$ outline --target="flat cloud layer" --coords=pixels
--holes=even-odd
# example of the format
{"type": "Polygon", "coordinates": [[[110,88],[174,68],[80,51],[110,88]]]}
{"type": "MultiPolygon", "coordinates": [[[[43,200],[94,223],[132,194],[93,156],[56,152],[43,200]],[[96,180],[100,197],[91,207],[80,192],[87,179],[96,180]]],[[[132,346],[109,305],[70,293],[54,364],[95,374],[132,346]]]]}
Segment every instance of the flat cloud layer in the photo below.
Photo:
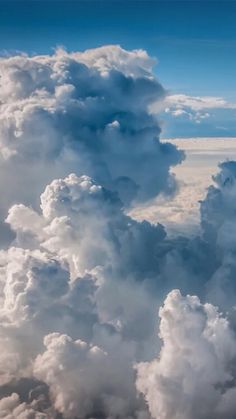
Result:
{"type": "Polygon", "coordinates": [[[220,161],[236,159],[236,138],[209,138],[167,139],[179,148],[184,150],[186,157],[182,163],[172,169],[175,176],[178,181],[178,193],[167,197],[166,195],[160,194],[150,202],[137,204],[129,212],[131,216],[139,220],[145,219],[153,223],[158,222],[163,224],[167,230],[168,234],[176,235],[183,234],[190,235],[200,231],[200,203],[205,197],[207,189],[212,180],[212,176],[218,172],[218,165],[220,161]]]}
{"type": "MultiPolygon", "coordinates": [[[[163,104],[163,120],[164,118],[163,130],[166,137],[182,138],[214,136],[217,137],[230,137],[235,136],[235,114],[236,104],[228,101],[222,97],[206,96],[190,96],[183,94],[168,94],[163,104]]],[[[153,113],[160,112],[160,103],[150,105],[153,113]]]]}
{"type": "Polygon", "coordinates": [[[2,234],[6,235],[0,254],[0,416],[6,419],[62,419],[151,419],[187,419],[232,418],[236,416],[235,393],[235,311],[234,262],[235,244],[234,235],[236,163],[227,162],[220,166],[220,171],[201,206],[201,235],[190,238],[181,236],[169,238],[162,225],[144,221],[140,222],[127,215],[128,208],[138,202],[146,202],[160,193],[174,193],[176,182],[170,172],[172,166],[182,161],[184,154],[173,145],[159,142],[159,123],[149,112],[151,102],[164,99],[165,91],[152,74],[153,60],[143,51],[126,51],[114,45],[79,53],[59,51],[52,56],[19,56],[0,59],[1,87],[1,103],[0,130],[1,154],[0,177],[2,234]],[[157,311],[160,306],[160,337],[156,332],[158,324],[157,311]]]}

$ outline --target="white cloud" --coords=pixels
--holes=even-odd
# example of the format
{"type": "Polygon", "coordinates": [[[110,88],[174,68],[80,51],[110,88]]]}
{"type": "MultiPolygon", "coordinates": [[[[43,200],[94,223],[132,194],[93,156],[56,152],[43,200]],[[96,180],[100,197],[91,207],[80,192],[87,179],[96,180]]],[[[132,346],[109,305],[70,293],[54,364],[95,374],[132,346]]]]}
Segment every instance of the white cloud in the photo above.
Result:
{"type": "Polygon", "coordinates": [[[152,72],[153,61],[143,50],[126,51],[118,46],[107,46],[79,53],[70,53],[60,50],[51,56],[17,56],[0,58],[0,180],[0,192],[2,197],[0,210],[5,211],[14,201],[36,205],[38,196],[47,183],[58,177],[65,176],[72,171],[79,175],[85,174],[91,176],[97,181],[110,189],[118,191],[122,198],[127,204],[134,199],[144,201],[158,194],[162,189],[168,190],[174,187],[174,182],[169,173],[170,166],[179,163],[183,155],[170,145],[164,145],[159,142],[160,127],[148,111],[149,105],[156,99],[163,100],[165,91],[152,72]],[[17,183],[13,173],[17,173],[17,183]]]}
{"type": "MultiPolygon", "coordinates": [[[[225,109],[232,110],[236,110],[236,104],[231,103],[220,97],[208,96],[196,97],[198,96],[190,96],[183,94],[178,94],[174,95],[168,95],[165,100],[165,111],[167,114],[169,113],[175,117],[185,117],[200,124],[201,120],[210,118],[212,111],[225,109]]],[[[151,106],[152,112],[155,108],[155,104],[151,106]]]]}
{"type": "Polygon", "coordinates": [[[166,101],[167,105],[171,107],[175,107],[179,110],[186,108],[189,108],[194,111],[200,111],[212,109],[236,109],[236,104],[231,103],[220,97],[208,96],[190,96],[183,94],[176,94],[167,96],[166,101]]]}
{"type": "Polygon", "coordinates": [[[41,197],[41,213],[20,204],[11,207],[7,220],[16,233],[15,246],[1,252],[1,290],[0,295],[2,306],[0,313],[1,384],[11,385],[11,380],[19,380],[22,376],[42,381],[48,385],[53,407],[67,417],[78,415],[95,417],[100,410],[104,417],[149,418],[142,400],[136,400],[134,361],[144,356],[149,356],[154,327],[154,316],[156,301],[147,290],[144,280],[152,279],[159,266],[155,251],[158,243],[164,241],[165,233],[162,226],[136,222],[124,214],[121,203],[116,194],[103,188],[86,176],[78,177],[73,173],[64,179],[56,179],[47,186],[41,197]],[[91,359],[98,352],[102,357],[91,359]],[[47,348],[44,352],[43,340],[47,348]]]}
{"type": "Polygon", "coordinates": [[[130,393],[130,381],[124,381],[124,375],[128,376],[124,368],[129,368],[126,364],[125,358],[121,365],[117,357],[114,359],[98,347],[89,345],[80,340],[74,341],[68,336],[54,333],[45,337],[44,341],[46,348],[45,352],[36,358],[34,366],[34,375],[48,384],[50,388],[51,396],[54,401],[54,405],[57,410],[62,413],[64,418],[81,417],[96,417],[102,414],[103,417],[129,417],[129,413],[131,401],[135,405],[135,393],[130,393]]]}
{"type": "Polygon", "coordinates": [[[64,417],[85,416],[148,418],[148,413],[143,401],[136,398],[134,360],[148,356],[150,343],[153,339],[155,301],[145,284],[159,270],[155,247],[166,238],[163,226],[137,222],[125,215],[119,194],[128,206],[133,198],[144,201],[164,190],[174,189],[174,181],[169,172],[171,165],[181,161],[182,155],[173,145],[159,143],[160,128],[148,111],[149,105],[157,98],[162,99],[166,92],[152,74],[153,60],[143,51],[127,52],[116,46],[110,46],[81,53],[68,53],[59,50],[53,56],[17,56],[0,59],[1,90],[0,95],[0,162],[1,220],[10,205],[8,221],[17,236],[11,245],[0,252],[0,393],[3,397],[0,401],[5,417],[38,417],[38,409],[43,411],[41,417],[55,418],[58,410],[64,417]],[[39,390],[40,401],[48,387],[50,399],[44,407],[30,394],[41,379],[44,390],[39,390]],[[20,381],[28,379],[31,383],[29,392],[20,381]],[[88,175],[94,175],[94,181],[88,175]]]}
{"type": "Polygon", "coordinates": [[[17,234],[17,244],[21,246],[38,246],[67,259],[73,276],[84,275],[86,271],[101,266],[108,266],[112,263],[113,269],[120,269],[120,263],[124,271],[131,271],[133,275],[136,269],[138,276],[143,269],[146,273],[156,269],[155,255],[145,252],[144,245],[155,246],[157,242],[164,240],[165,234],[162,225],[152,225],[147,222],[139,223],[125,215],[120,201],[116,194],[105,189],[98,185],[87,176],[77,177],[74,173],[63,179],[57,179],[47,186],[41,197],[41,215],[22,205],[15,205],[10,209],[7,221],[17,234]],[[96,233],[96,240],[93,239],[96,233]]]}
{"type": "Polygon", "coordinates": [[[236,339],[230,328],[228,321],[220,315],[215,307],[209,304],[202,305],[196,296],[183,297],[178,290],[174,290],[167,297],[163,306],[160,310],[160,336],[163,342],[159,357],[148,363],[137,364],[137,389],[144,394],[153,418],[160,419],[180,419],[230,418],[234,416],[236,407],[235,400],[236,389],[235,384],[235,373],[232,365],[236,355],[236,339]]]}
{"type": "Polygon", "coordinates": [[[159,113],[161,109],[163,111],[164,127],[164,132],[167,131],[167,136],[184,137],[199,136],[209,136],[216,135],[220,136],[227,135],[228,129],[230,135],[230,128],[234,133],[234,121],[236,113],[236,104],[221,97],[207,96],[192,96],[184,94],[168,94],[163,102],[154,103],[150,105],[150,110],[152,114],[159,113]],[[194,129],[195,124],[204,125],[203,134],[201,131],[194,129]],[[173,134],[168,135],[169,129],[173,134]]]}

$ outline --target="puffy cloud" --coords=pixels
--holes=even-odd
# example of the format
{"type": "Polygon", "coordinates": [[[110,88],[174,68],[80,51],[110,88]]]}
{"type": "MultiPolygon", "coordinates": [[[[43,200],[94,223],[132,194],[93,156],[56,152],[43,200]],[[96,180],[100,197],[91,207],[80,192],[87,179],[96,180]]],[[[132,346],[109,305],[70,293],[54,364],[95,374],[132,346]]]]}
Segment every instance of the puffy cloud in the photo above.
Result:
{"type": "MultiPolygon", "coordinates": [[[[13,206],[10,210],[7,221],[16,233],[16,245],[25,248],[32,247],[30,254],[38,255],[38,248],[42,249],[40,253],[53,259],[53,265],[60,263],[60,270],[63,281],[62,293],[67,291],[67,266],[69,266],[70,285],[77,300],[81,294],[80,300],[83,306],[83,288],[78,289],[78,296],[76,290],[77,284],[81,283],[81,278],[91,272],[92,277],[87,277],[88,292],[91,292],[91,301],[96,288],[96,302],[98,306],[100,318],[132,336],[145,336],[150,327],[145,324],[144,318],[152,325],[153,300],[149,298],[145,290],[145,282],[153,281],[160,269],[159,251],[165,238],[165,231],[161,225],[153,225],[147,222],[138,222],[124,214],[122,206],[117,196],[93,182],[90,178],[83,176],[70,175],[66,178],[55,180],[47,186],[41,197],[42,214],[38,214],[31,209],[22,205],[13,206]]],[[[3,252],[2,258],[10,263],[12,256],[16,250],[9,249],[7,253],[3,252]]],[[[26,250],[16,249],[21,254],[25,254],[26,250]]],[[[93,310],[92,305],[88,309],[93,310]]],[[[11,271],[8,266],[7,272],[11,271]]]]}
{"type": "Polygon", "coordinates": [[[0,189],[3,199],[1,204],[4,210],[13,203],[18,201],[36,206],[39,194],[46,184],[57,177],[62,177],[73,171],[79,175],[85,174],[91,176],[102,185],[119,192],[123,201],[127,203],[134,199],[144,201],[156,195],[162,190],[171,191],[174,187],[174,181],[169,172],[170,166],[179,163],[184,156],[172,144],[162,144],[159,140],[160,128],[156,120],[149,112],[149,105],[156,99],[162,100],[166,92],[151,72],[153,61],[143,50],[126,51],[117,46],[109,46],[78,53],[67,53],[61,50],[50,56],[27,56],[1,57],[0,62],[1,88],[0,99],[0,144],[1,148],[0,189]],[[18,174],[16,183],[13,171],[18,174]],[[6,181],[9,186],[6,191],[6,181]]]}
{"type": "Polygon", "coordinates": [[[215,271],[207,285],[209,296],[213,301],[223,309],[229,310],[234,309],[236,292],[234,279],[236,270],[235,259],[236,244],[235,239],[235,217],[236,177],[236,163],[233,161],[226,161],[220,165],[220,170],[218,174],[213,177],[215,184],[209,187],[207,195],[201,204],[201,214],[202,226],[204,237],[215,256],[215,271]]]}
{"type": "Polygon", "coordinates": [[[143,393],[148,404],[152,417],[158,419],[168,419],[181,418],[185,419],[214,418],[233,418],[236,410],[235,397],[236,392],[235,381],[235,371],[234,364],[236,353],[236,338],[229,325],[228,321],[220,315],[216,308],[210,304],[201,304],[197,296],[191,296],[183,297],[178,290],[174,290],[167,297],[159,313],[161,318],[160,329],[160,337],[163,342],[159,358],[147,363],[141,363],[137,365],[137,389],[143,393]]]}
{"type": "Polygon", "coordinates": [[[11,396],[5,397],[0,400],[0,418],[7,419],[45,419],[50,417],[48,415],[34,409],[34,405],[29,405],[24,402],[22,403],[20,402],[19,395],[15,393],[14,392],[11,396]]]}
{"type": "Polygon", "coordinates": [[[1,355],[0,366],[0,383],[1,385],[21,376],[29,373],[31,360],[42,345],[42,338],[46,332],[51,330],[51,327],[59,328],[60,320],[56,313],[60,305],[62,309],[60,315],[63,322],[63,305],[61,300],[68,290],[69,274],[65,267],[63,267],[59,261],[55,260],[48,255],[37,250],[35,251],[26,250],[19,248],[11,248],[6,252],[1,252],[1,268],[0,281],[1,285],[0,338],[1,355]]]}
{"type": "Polygon", "coordinates": [[[3,293],[5,297],[4,303],[2,308],[5,315],[15,322],[27,320],[37,315],[38,308],[43,309],[45,298],[45,305],[48,306],[48,299],[52,300],[61,296],[67,291],[69,276],[68,271],[62,267],[58,261],[39,251],[31,251],[18,248],[10,248],[7,253],[5,252],[1,255],[2,259],[2,263],[1,274],[1,282],[3,293]]]}
{"type": "Polygon", "coordinates": [[[157,300],[151,294],[149,288],[160,268],[158,248],[165,239],[165,232],[162,226],[136,221],[125,215],[122,204],[117,195],[100,186],[87,176],[78,177],[73,173],[64,179],[55,179],[41,195],[41,213],[21,204],[13,206],[10,210],[7,221],[16,233],[15,246],[1,252],[1,259],[2,339],[2,385],[22,376],[38,378],[48,385],[53,406],[66,417],[97,415],[97,409],[103,417],[147,418],[148,414],[142,401],[136,399],[134,361],[148,357],[152,354],[151,343],[154,338],[154,315],[157,300]],[[91,362],[91,355],[97,346],[102,357],[91,362]],[[59,380],[58,369],[64,362],[65,366],[59,380]],[[47,349],[43,353],[43,340],[47,349]]]}
{"type": "MultiPolygon", "coordinates": [[[[68,282],[68,272],[55,261],[52,255],[50,260],[38,251],[29,251],[11,248],[8,252],[9,259],[4,270],[6,283],[1,295],[2,300],[0,338],[1,357],[0,364],[0,391],[7,385],[13,390],[15,381],[25,377],[32,378],[32,389],[35,385],[34,381],[40,379],[49,386],[51,401],[55,409],[63,413],[63,417],[97,417],[98,412],[103,417],[144,417],[145,407],[136,398],[134,382],[133,360],[138,358],[138,353],[144,352],[145,341],[153,332],[150,322],[153,311],[150,307],[150,301],[140,287],[132,288],[132,284],[122,285],[112,294],[111,288],[96,284],[96,280],[88,276],[68,282]],[[47,350],[43,353],[43,340],[47,350]],[[75,340],[66,334],[67,331],[75,340]],[[141,324],[142,316],[145,321],[141,324]],[[80,339],[86,339],[86,343],[80,339]],[[148,332],[146,322],[148,321],[148,332]]],[[[24,410],[22,405],[11,417],[24,410]]],[[[47,415],[48,405],[42,412],[47,415]]],[[[32,412],[30,417],[34,417],[32,412]]],[[[50,415],[45,417],[55,417],[50,415]]]]}
{"type": "Polygon", "coordinates": [[[88,415],[95,417],[126,417],[135,416],[134,407],[136,403],[135,398],[135,390],[132,395],[130,380],[123,380],[127,373],[126,368],[132,368],[126,364],[126,359],[121,363],[117,357],[110,356],[98,347],[89,345],[80,340],[74,341],[66,335],[60,335],[55,333],[45,337],[44,341],[46,348],[45,352],[37,357],[34,366],[34,374],[49,385],[52,397],[56,409],[63,414],[64,418],[80,417],[84,418],[88,415]]]}
{"type": "MultiPolygon", "coordinates": [[[[117,194],[102,187],[87,176],[79,177],[72,174],[63,179],[55,179],[41,195],[41,213],[21,204],[13,206],[9,211],[7,221],[16,233],[15,247],[2,252],[2,317],[4,321],[2,328],[2,383],[10,382],[14,377],[20,378],[22,374],[44,382],[48,385],[53,407],[68,418],[76,415],[96,417],[99,411],[105,417],[149,417],[141,400],[136,400],[134,363],[152,358],[158,343],[154,335],[156,306],[161,299],[164,292],[176,284],[188,289],[194,288],[198,290],[211,277],[205,266],[209,255],[208,245],[199,240],[167,240],[162,226],[134,220],[126,215],[117,194]],[[96,347],[102,358],[91,360],[91,354],[96,347]],[[42,340],[47,348],[44,352],[42,340]],[[189,274],[191,281],[186,280],[189,274]]],[[[193,357],[197,356],[198,348],[192,340],[189,345],[195,347],[193,357]]],[[[225,340],[226,348],[231,343],[225,340]]]]}
{"type": "Polygon", "coordinates": [[[115,193],[111,192],[97,184],[90,178],[86,176],[77,177],[74,173],[63,179],[57,179],[47,186],[41,197],[41,215],[22,205],[16,205],[12,207],[6,220],[17,234],[17,243],[24,247],[29,245],[33,247],[39,245],[48,251],[67,259],[74,276],[83,275],[86,271],[100,266],[107,267],[112,266],[113,271],[118,271],[126,275],[129,271],[133,276],[152,275],[158,268],[158,261],[156,257],[158,243],[163,241],[165,234],[164,228],[160,225],[153,225],[145,221],[137,222],[125,214],[121,202],[115,193]],[[152,252],[148,251],[151,247],[152,252]]]}
{"type": "Polygon", "coordinates": [[[218,235],[220,236],[218,243],[220,246],[222,243],[222,248],[232,248],[232,243],[228,243],[228,247],[226,241],[222,241],[226,228],[230,234],[230,228],[227,229],[228,223],[234,224],[235,218],[236,174],[236,165],[235,161],[227,161],[219,165],[220,170],[218,174],[213,177],[215,184],[209,187],[206,198],[202,201],[201,208],[201,212],[202,226],[207,240],[214,243],[218,235]]]}
{"type": "Polygon", "coordinates": [[[87,50],[82,53],[77,52],[71,54],[88,66],[97,68],[101,73],[105,74],[110,71],[111,68],[123,72],[126,76],[139,77],[146,76],[153,79],[152,72],[152,68],[156,61],[156,60],[148,56],[147,52],[143,50],[139,50],[127,51],[123,49],[119,46],[110,45],[106,45],[99,48],[87,50]]]}
{"type": "Polygon", "coordinates": [[[66,335],[60,335],[55,333],[45,337],[44,341],[46,347],[46,351],[36,359],[34,368],[36,377],[38,377],[50,385],[52,395],[55,400],[55,407],[67,417],[76,417],[79,411],[80,416],[85,417],[93,410],[96,412],[96,406],[91,406],[93,398],[95,401],[99,391],[102,392],[102,382],[105,375],[108,371],[106,361],[107,354],[99,348],[95,346],[90,347],[84,342],[80,340],[74,341],[66,335]]]}

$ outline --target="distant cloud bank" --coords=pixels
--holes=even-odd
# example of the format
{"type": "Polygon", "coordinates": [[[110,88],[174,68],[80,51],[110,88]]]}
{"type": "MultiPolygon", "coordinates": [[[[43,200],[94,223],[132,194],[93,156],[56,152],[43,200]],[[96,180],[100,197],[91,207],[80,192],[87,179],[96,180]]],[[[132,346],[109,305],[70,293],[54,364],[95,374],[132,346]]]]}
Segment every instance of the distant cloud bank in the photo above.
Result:
{"type": "Polygon", "coordinates": [[[158,115],[162,109],[163,128],[164,134],[167,137],[207,137],[236,136],[235,120],[236,114],[236,104],[228,101],[221,97],[207,96],[192,96],[184,94],[168,94],[162,104],[162,108],[161,110],[159,101],[151,105],[150,109],[152,114],[158,113],[158,115]]]}

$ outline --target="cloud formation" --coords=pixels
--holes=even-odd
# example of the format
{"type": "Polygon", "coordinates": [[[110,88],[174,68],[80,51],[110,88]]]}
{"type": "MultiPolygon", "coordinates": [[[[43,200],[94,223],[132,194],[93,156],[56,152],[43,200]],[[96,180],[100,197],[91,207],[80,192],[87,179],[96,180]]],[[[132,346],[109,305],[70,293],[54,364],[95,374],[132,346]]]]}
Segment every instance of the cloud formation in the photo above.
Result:
{"type": "Polygon", "coordinates": [[[210,96],[201,96],[203,97],[184,95],[186,94],[176,94],[174,95],[168,95],[165,100],[166,107],[165,108],[165,112],[170,114],[175,117],[184,117],[198,124],[202,122],[202,121],[211,117],[211,114],[218,110],[228,110],[235,111],[236,107],[236,103],[231,103],[224,99],[225,98],[210,96]]]}
{"type": "Polygon", "coordinates": [[[153,61],[143,50],[126,51],[117,46],[109,46],[78,53],[68,53],[60,49],[53,56],[18,56],[0,58],[0,115],[1,177],[0,190],[4,199],[1,204],[4,210],[16,200],[32,205],[37,203],[38,196],[48,182],[52,181],[55,177],[62,177],[73,171],[79,175],[89,175],[104,186],[118,192],[127,205],[134,199],[144,201],[157,195],[161,190],[170,191],[174,188],[174,180],[169,173],[170,166],[179,163],[184,156],[170,144],[162,144],[159,140],[160,128],[148,109],[153,100],[163,100],[165,91],[152,72],[153,61]],[[12,167],[18,175],[17,185],[12,174],[12,167]],[[6,178],[10,187],[5,190],[6,178]]]}
{"type": "Polygon", "coordinates": [[[205,197],[208,188],[212,181],[212,176],[218,172],[218,165],[220,161],[231,159],[236,159],[236,143],[235,138],[208,138],[182,138],[167,140],[184,150],[186,157],[184,161],[179,165],[172,169],[178,181],[178,192],[168,197],[161,194],[151,202],[144,204],[136,205],[129,213],[135,218],[139,220],[145,219],[153,223],[158,222],[164,224],[168,234],[175,235],[185,234],[189,236],[201,232],[200,219],[200,203],[205,197]]]}
{"type": "Polygon", "coordinates": [[[236,176],[236,161],[226,161],[220,165],[220,171],[214,178],[215,184],[211,186],[208,190],[207,196],[201,205],[201,214],[202,226],[205,240],[208,242],[216,259],[217,267],[208,285],[208,292],[211,299],[223,309],[234,311],[235,305],[235,298],[236,292],[234,280],[235,274],[235,252],[236,248],[235,237],[235,216],[236,176]]]}
{"type": "Polygon", "coordinates": [[[221,97],[207,96],[192,96],[184,94],[169,94],[161,104],[159,102],[151,104],[150,109],[152,114],[159,114],[162,109],[163,128],[164,134],[167,139],[173,137],[175,138],[204,137],[219,137],[236,136],[235,125],[236,104],[221,97]]]}
{"type": "MultiPolygon", "coordinates": [[[[2,386],[26,376],[47,386],[51,403],[50,411],[59,412],[66,418],[82,417],[127,418],[149,418],[147,406],[153,418],[185,418],[226,417],[231,419],[235,412],[234,397],[234,377],[235,341],[233,323],[222,317],[212,304],[201,304],[198,297],[182,297],[179,291],[173,291],[168,295],[161,313],[160,338],[164,341],[159,360],[152,359],[160,343],[155,335],[155,312],[164,292],[177,284],[185,289],[197,290],[202,293],[201,287],[215,288],[214,278],[218,270],[224,268],[224,257],[219,268],[216,258],[215,237],[207,225],[208,218],[215,226],[210,197],[213,190],[218,194],[225,194],[230,208],[234,182],[234,165],[229,163],[222,166],[222,171],[217,177],[218,185],[209,189],[208,195],[202,204],[204,235],[204,242],[196,238],[168,240],[162,226],[134,221],[123,212],[123,208],[117,195],[100,186],[87,176],[78,177],[74,173],[63,179],[57,179],[47,186],[41,196],[41,213],[21,204],[15,205],[9,210],[7,221],[16,233],[15,246],[1,252],[2,279],[1,342],[1,380],[2,386]],[[135,380],[139,392],[145,396],[147,408],[142,398],[136,398],[135,380]],[[214,269],[206,270],[206,264],[211,254],[214,269]],[[195,412],[200,400],[203,410],[195,412]]],[[[208,291],[208,298],[214,299],[208,291]]]]}
{"type": "Polygon", "coordinates": [[[42,419],[47,418],[47,415],[39,411],[36,411],[35,408],[34,404],[30,405],[24,402],[22,403],[20,402],[19,397],[16,393],[12,393],[12,395],[7,397],[2,398],[0,401],[0,417],[4,419],[42,419]]]}
{"type": "Polygon", "coordinates": [[[167,193],[175,191],[175,179],[170,173],[171,167],[181,162],[184,154],[173,145],[159,141],[160,127],[149,109],[153,101],[165,99],[165,91],[152,73],[153,60],[143,51],[126,51],[112,45],[80,53],[58,51],[52,56],[18,56],[0,59],[1,87],[0,143],[1,147],[0,178],[2,232],[11,231],[0,252],[0,414],[3,418],[42,419],[138,419],[163,418],[210,419],[235,417],[236,407],[234,401],[235,384],[234,287],[234,266],[235,162],[225,163],[201,206],[202,236],[169,238],[162,225],[136,221],[127,214],[127,208],[139,201],[146,202],[160,193],[167,193]],[[156,332],[156,312],[166,294],[167,298],[160,312],[160,339],[156,332]],[[198,294],[204,303],[196,296],[183,296],[172,288],[179,288],[183,294],[198,294]],[[219,305],[222,315],[212,303],[219,305]]]}
{"type": "Polygon", "coordinates": [[[216,308],[210,304],[201,304],[196,296],[182,296],[179,290],[173,290],[167,297],[159,313],[161,319],[160,328],[160,337],[163,342],[159,357],[148,363],[140,363],[137,367],[138,374],[137,379],[137,388],[145,395],[152,417],[156,419],[166,419],[170,418],[177,419],[233,418],[235,414],[235,396],[236,392],[235,379],[235,372],[231,365],[235,362],[236,350],[236,338],[229,326],[228,321],[220,315],[216,308]]]}
{"type": "Polygon", "coordinates": [[[165,97],[165,91],[152,73],[153,62],[144,51],[138,50],[128,52],[116,46],[109,46],[80,53],[68,53],[59,50],[52,56],[18,56],[0,59],[1,84],[0,105],[1,178],[0,185],[2,196],[0,215],[6,238],[1,254],[0,291],[1,304],[0,323],[0,391],[7,416],[38,417],[38,411],[50,418],[61,414],[65,417],[127,417],[147,418],[148,414],[144,402],[136,399],[134,361],[147,354],[148,342],[153,339],[155,301],[147,290],[144,280],[150,280],[159,269],[157,258],[158,246],[165,238],[164,227],[146,222],[139,223],[124,214],[124,208],[132,201],[145,201],[162,191],[173,192],[176,183],[170,172],[171,165],[181,162],[183,154],[170,144],[162,144],[159,140],[160,127],[149,111],[150,102],[165,97]],[[38,392],[33,391],[40,379],[43,383],[38,392]],[[3,224],[6,211],[10,206],[7,224],[3,224]],[[31,380],[29,389],[22,384],[22,380],[31,380]],[[11,235],[6,229],[5,225],[11,226],[11,235]],[[37,400],[47,400],[46,406],[37,400]]]}
{"type": "Polygon", "coordinates": [[[159,268],[157,248],[165,239],[164,227],[146,222],[139,223],[124,214],[121,203],[115,194],[98,185],[86,176],[78,177],[72,174],[64,179],[54,180],[41,195],[41,213],[37,213],[32,209],[21,204],[11,207],[7,220],[16,234],[15,245],[1,252],[1,298],[2,302],[1,319],[1,386],[6,385],[25,376],[45,383],[48,387],[53,409],[61,413],[65,418],[82,417],[97,417],[148,418],[148,413],[143,401],[136,398],[134,360],[149,356],[150,350],[149,346],[154,334],[154,316],[156,301],[151,295],[145,282],[151,283],[159,268]]]}

